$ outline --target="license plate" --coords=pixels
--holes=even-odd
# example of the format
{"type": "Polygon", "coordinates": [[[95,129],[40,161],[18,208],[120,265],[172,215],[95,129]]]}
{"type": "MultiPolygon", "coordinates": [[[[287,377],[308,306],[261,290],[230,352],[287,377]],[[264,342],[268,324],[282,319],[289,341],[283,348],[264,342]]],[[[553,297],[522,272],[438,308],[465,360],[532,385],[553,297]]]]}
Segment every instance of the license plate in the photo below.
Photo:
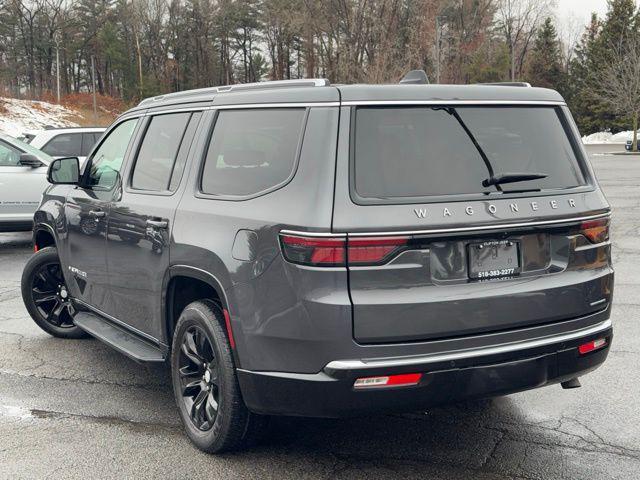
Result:
{"type": "Polygon", "coordinates": [[[488,241],[480,243],[473,243],[468,245],[469,271],[469,278],[474,279],[484,279],[513,276],[520,274],[519,251],[519,242],[507,240],[501,241],[488,241]]]}

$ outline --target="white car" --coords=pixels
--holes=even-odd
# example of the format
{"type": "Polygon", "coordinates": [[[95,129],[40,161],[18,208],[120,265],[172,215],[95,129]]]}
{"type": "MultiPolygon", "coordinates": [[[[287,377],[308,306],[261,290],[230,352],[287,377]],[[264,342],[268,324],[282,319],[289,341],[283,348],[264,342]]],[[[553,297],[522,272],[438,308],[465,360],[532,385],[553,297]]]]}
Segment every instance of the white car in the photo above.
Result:
{"type": "Polygon", "coordinates": [[[53,161],[52,157],[28,144],[7,135],[0,133],[0,232],[31,230],[34,214],[40,202],[43,192],[48,186],[46,175],[49,164],[53,161]]]}
{"type": "Polygon", "coordinates": [[[26,131],[19,139],[41,150],[54,158],[71,157],[78,157],[81,166],[91,149],[96,143],[105,130],[105,128],[99,127],[80,127],[76,128],[50,128],[43,130],[26,131]]]}

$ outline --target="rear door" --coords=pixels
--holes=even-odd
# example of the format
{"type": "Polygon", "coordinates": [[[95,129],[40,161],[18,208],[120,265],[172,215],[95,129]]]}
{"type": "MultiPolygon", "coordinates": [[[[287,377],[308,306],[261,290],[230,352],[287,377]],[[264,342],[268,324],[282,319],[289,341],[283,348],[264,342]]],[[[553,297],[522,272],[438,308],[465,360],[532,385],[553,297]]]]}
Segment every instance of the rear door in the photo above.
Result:
{"type": "Polygon", "coordinates": [[[606,307],[610,299],[612,283],[605,219],[599,219],[609,206],[595,186],[566,111],[558,105],[456,105],[453,109],[446,105],[365,105],[342,109],[338,169],[349,175],[337,175],[334,231],[348,233],[349,286],[353,305],[353,335],[360,344],[431,340],[498,331],[572,319],[606,307]],[[540,174],[543,178],[500,185],[482,184],[493,174],[540,174]],[[598,224],[591,240],[583,221],[595,219],[598,224]]]}
{"type": "Polygon", "coordinates": [[[146,118],[143,127],[144,132],[129,167],[123,177],[125,181],[120,195],[115,197],[111,206],[108,224],[107,249],[109,280],[114,306],[114,316],[140,331],[157,339],[162,334],[159,330],[162,305],[163,282],[169,265],[169,243],[172,232],[174,214],[179,198],[178,192],[190,146],[202,112],[179,112],[175,113],[152,115],[146,118]]]}

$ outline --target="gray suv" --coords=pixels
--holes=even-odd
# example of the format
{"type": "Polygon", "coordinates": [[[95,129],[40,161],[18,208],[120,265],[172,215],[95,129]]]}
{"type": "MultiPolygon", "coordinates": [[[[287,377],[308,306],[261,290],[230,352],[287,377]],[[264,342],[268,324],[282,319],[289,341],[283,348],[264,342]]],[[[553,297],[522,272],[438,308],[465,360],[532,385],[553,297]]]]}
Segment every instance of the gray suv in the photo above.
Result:
{"type": "Polygon", "coordinates": [[[216,452],[237,448],[259,437],[269,415],[336,417],[386,411],[410,411],[471,398],[496,396],[557,383],[567,388],[579,386],[578,378],[605,362],[612,340],[611,310],[613,287],[609,234],[610,207],[596,182],[569,110],[558,92],[524,86],[382,85],[331,86],[325,80],[299,80],[203,89],[149,98],[119,117],[93,149],[81,173],[76,158],[56,159],[48,170],[50,184],[34,220],[35,253],[26,266],[21,284],[24,301],[36,324],[56,337],[77,338],[90,334],[139,362],[170,362],[175,398],[188,436],[201,450],[216,452]]]}

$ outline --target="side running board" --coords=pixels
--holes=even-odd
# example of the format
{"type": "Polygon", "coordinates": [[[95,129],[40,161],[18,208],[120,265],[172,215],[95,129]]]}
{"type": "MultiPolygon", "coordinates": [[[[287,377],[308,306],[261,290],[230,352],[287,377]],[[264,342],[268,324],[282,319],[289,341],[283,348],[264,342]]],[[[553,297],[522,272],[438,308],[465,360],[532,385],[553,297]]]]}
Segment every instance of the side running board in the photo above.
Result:
{"type": "Polygon", "coordinates": [[[165,353],[157,346],[137,336],[91,312],[81,311],[74,314],[74,323],[83,330],[112,347],[123,354],[138,362],[164,362],[166,357],[165,353]]]}

